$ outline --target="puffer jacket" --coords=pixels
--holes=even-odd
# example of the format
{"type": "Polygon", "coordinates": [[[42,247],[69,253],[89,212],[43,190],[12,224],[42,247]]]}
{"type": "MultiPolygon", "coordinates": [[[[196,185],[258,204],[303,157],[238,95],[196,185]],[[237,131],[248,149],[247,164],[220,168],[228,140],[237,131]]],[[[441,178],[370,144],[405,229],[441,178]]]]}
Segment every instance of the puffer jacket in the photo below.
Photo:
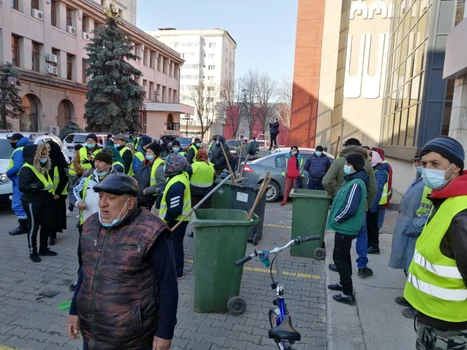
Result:
{"type": "Polygon", "coordinates": [[[303,170],[307,171],[309,175],[310,181],[321,181],[329,169],[331,165],[331,161],[329,157],[324,154],[319,157],[313,154],[307,160],[304,166],[303,170]]]}
{"type": "Polygon", "coordinates": [[[221,143],[217,144],[217,143],[212,146],[211,161],[214,165],[215,170],[222,170],[226,168],[227,164],[221,145],[222,144],[223,147],[225,151],[230,164],[232,165],[233,159],[234,161],[234,157],[231,153],[229,147],[225,142],[225,138],[223,136],[219,136],[217,140],[221,143]]]}
{"type": "Polygon", "coordinates": [[[381,163],[382,164],[377,164],[374,168],[377,190],[374,198],[369,210],[370,213],[375,213],[377,212],[379,207],[379,203],[381,199],[384,188],[384,186],[388,180],[388,172],[386,171],[387,167],[386,168],[385,164],[381,163]]]}
{"type": "Polygon", "coordinates": [[[334,160],[331,166],[322,181],[323,186],[330,195],[334,197],[344,182],[345,175],[344,170],[344,166],[346,163],[346,156],[350,154],[357,153],[361,154],[365,160],[365,166],[364,168],[368,175],[369,179],[367,187],[367,211],[370,207],[377,192],[374,170],[368,158],[367,152],[365,148],[358,146],[348,146],[341,151],[338,158],[334,160]]]}
{"type": "Polygon", "coordinates": [[[97,213],[92,215],[84,223],[81,241],[81,249],[83,257],[83,280],[76,299],[81,331],[90,350],[138,350],[152,343],[158,323],[158,304],[157,287],[155,290],[154,270],[145,260],[147,254],[158,238],[161,233],[168,229],[166,225],[147,210],[134,208],[118,226],[107,229],[100,224],[97,213]]]}

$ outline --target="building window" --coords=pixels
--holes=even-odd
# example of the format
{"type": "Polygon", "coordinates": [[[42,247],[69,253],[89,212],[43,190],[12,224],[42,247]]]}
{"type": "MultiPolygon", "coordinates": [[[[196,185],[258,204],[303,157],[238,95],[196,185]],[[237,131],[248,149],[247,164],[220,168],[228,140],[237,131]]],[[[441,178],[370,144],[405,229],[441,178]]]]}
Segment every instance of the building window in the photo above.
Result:
{"type": "Polygon", "coordinates": [[[154,69],[155,67],[156,57],[156,53],[152,51],[150,53],[150,60],[149,64],[151,69],[154,69]]]}
{"type": "Polygon", "coordinates": [[[41,45],[38,43],[33,42],[32,45],[32,70],[38,72],[40,72],[40,61],[41,49],[41,45]]]}
{"type": "Polygon", "coordinates": [[[166,93],[167,88],[164,86],[162,86],[162,89],[161,102],[167,102],[167,98],[166,93]]]}
{"type": "Polygon", "coordinates": [[[39,0],[31,0],[31,9],[34,9],[39,10],[39,0]]]}
{"type": "Polygon", "coordinates": [[[212,48],[216,48],[216,43],[209,43],[209,46],[207,47],[212,48]]]}
{"type": "Polygon", "coordinates": [[[82,58],[82,83],[85,84],[87,83],[87,75],[86,70],[88,67],[88,62],[87,64],[86,58],[82,58]]]}
{"type": "Polygon", "coordinates": [[[148,59],[150,55],[150,52],[148,48],[145,48],[143,52],[143,64],[144,66],[148,66],[148,59]]]}
{"type": "Polygon", "coordinates": [[[177,90],[173,90],[173,100],[171,100],[175,103],[178,103],[178,97],[177,90]]]}
{"type": "Polygon", "coordinates": [[[214,91],[214,86],[208,86],[207,89],[207,91],[214,91]]]}
{"type": "Polygon", "coordinates": [[[208,70],[215,70],[215,65],[208,65],[208,70]]]}
{"type": "Polygon", "coordinates": [[[153,99],[155,95],[154,88],[154,82],[149,82],[149,95],[148,93],[149,100],[152,100],[153,99]]]}
{"type": "Polygon", "coordinates": [[[209,59],[214,59],[215,58],[215,54],[208,54],[207,57],[209,59]]]}
{"type": "Polygon", "coordinates": [[[82,16],[82,31],[86,33],[89,33],[89,17],[84,14],[82,16]]]}
{"type": "Polygon", "coordinates": [[[19,10],[19,0],[10,0],[10,7],[14,9],[19,10]]]}
{"type": "Polygon", "coordinates": [[[215,77],[213,76],[208,76],[208,80],[207,78],[208,81],[213,81],[215,77]]]}
{"type": "Polygon", "coordinates": [[[57,15],[58,9],[58,2],[55,0],[51,0],[51,25],[57,27],[58,27],[57,15]]]}
{"type": "Polygon", "coordinates": [[[145,91],[145,98],[146,98],[148,94],[147,93],[147,80],[143,80],[143,81],[142,85],[145,91]]]}
{"type": "Polygon", "coordinates": [[[22,40],[23,39],[15,35],[12,35],[11,39],[12,43],[12,62],[14,66],[20,67],[21,65],[21,58],[20,60],[21,52],[21,47],[20,47],[22,40]]]}
{"type": "Polygon", "coordinates": [[[177,79],[179,78],[179,72],[180,68],[179,64],[175,64],[174,69],[174,78],[177,79]]]}
{"type": "Polygon", "coordinates": [[[167,74],[168,66],[168,58],[164,57],[162,62],[162,66],[163,70],[162,69],[163,74],[167,74]]]}
{"type": "Polygon", "coordinates": [[[73,80],[73,72],[74,60],[75,56],[73,55],[67,54],[67,79],[69,80],[73,80]]]}
{"type": "Polygon", "coordinates": [[[66,8],[66,25],[69,26],[73,26],[73,10],[69,8],[66,8]]]}

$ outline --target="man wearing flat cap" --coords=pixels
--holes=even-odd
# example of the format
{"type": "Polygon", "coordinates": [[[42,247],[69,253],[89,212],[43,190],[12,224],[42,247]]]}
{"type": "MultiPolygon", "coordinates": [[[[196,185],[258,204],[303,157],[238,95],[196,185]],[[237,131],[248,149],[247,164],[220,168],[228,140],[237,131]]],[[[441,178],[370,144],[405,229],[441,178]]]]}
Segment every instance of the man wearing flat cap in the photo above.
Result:
{"type": "Polygon", "coordinates": [[[428,142],[421,151],[422,175],[425,185],[433,190],[429,197],[433,204],[433,208],[421,234],[416,242],[414,255],[408,271],[408,277],[403,296],[418,312],[416,322],[417,335],[416,346],[417,350],[442,349],[467,349],[467,176],[463,174],[465,154],[462,145],[455,139],[445,136],[441,136],[428,142]]]}
{"type": "Polygon", "coordinates": [[[169,350],[175,326],[178,300],[178,290],[173,250],[168,226],[160,219],[145,209],[137,208],[138,182],[126,174],[117,174],[108,176],[93,188],[99,197],[99,212],[93,215],[85,222],[81,239],[81,246],[83,257],[83,264],[72,301],[68,323],[68,333],[72,339],[77,339],[80,331],[84,340],[83,350],[169,350]]]}
{"type": "Polygon", "coordinates": [[[116,149],[118,150],[123,160],[125,169],[124,174],[128,174],[131,168],[133,161],[133,153],[130,148],[127,147],[126,137],[122,134],[119,134],[114,137],[114,141],[116,149]]]}

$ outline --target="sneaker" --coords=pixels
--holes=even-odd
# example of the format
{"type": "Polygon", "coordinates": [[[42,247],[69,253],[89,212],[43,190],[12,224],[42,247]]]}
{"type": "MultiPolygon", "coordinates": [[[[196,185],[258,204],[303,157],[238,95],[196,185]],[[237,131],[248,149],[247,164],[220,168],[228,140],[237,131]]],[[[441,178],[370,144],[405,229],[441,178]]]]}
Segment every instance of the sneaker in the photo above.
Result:
{"type": "Polygon", "coordinates": [[[37,253],[35,254],[30,254],[30,257],[29,257],[32,262],[37,263],[41,262],[41,259],[37,253]]]}
{"type": "Polygon", "coordinates": [[[358,271],[358,276],[364,278],[370,277],[373,276],[373,272],[370,268],[366,267],[367,268],[359,268],[358,271]]]}
{"type": "Polygon", "coordinates": [[[335,291],[343,291],[343,287],[338,283],[334,284],[328,285],[328,289],[335,291]]]}
{"type": "Polygon", "coordinates": [[[68,210],[67,209],[66,216],[68,217],[72,216],[72,211],[68,210]]]}
{"type": "Polygon", "coordinates": [[[352,295],[348,295],[350,296],[340,294],[338,295],[334,295],[333,298],[335,301],[352,306],[353,305],[355,305],[355,297],[352,295]]]}
{"type": "Polygon", "coordinates": [[[69,287],[69,290],[73,292],[75,291],[77,283],[77,281],[73,282],[69,287]]]}
{"type": "Polygon", "coordinates": [[[368,250],[368,254],[380,254],[380,249],[378,248],[373,247],[369,247],[368,250]]]}
{"type": "Polygon", "coordinates": [[[49,240],[49,245],[51,246],[55,245],[56,241],[56,238],[52,237],[50,237],[49,240]]]}
{"type": "Polygon", "coordinates": [[[330,268],[328,269],[334,272],[338,272],[337,266],[334,264],[329,264],[328,268],[330,268]]]}
{"type": "Polygon", "coordinates": [[[396,303],[401,306],[406,307],[411,307],[410,303],[403,297],[396,297],[395,300],[396,303]]]}
{"type": "Polygon", "coordinates": [[[47,249],[43,249],[39,251],[39,255],[42,256],[57,256],[57,253],[53,251],[51,251],[48,247],[47,249]]]}
{"type": "Polygon", "coordinates": [[[414,319],[416,317],[417,313],[417,311],[411,307],[408,307],[402,311],[402,315],[407,318],[410,319],[414,319]]]}

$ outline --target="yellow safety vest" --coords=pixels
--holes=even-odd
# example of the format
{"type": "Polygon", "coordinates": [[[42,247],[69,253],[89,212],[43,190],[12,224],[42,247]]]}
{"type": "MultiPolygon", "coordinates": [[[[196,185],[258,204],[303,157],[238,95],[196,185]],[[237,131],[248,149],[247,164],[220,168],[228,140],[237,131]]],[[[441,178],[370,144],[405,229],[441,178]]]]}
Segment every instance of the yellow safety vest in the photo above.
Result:
{"type": "MultiPolygon", "coordinates": [[[[173,184],[177,182],[182,182],[185,186],[183,201],[183,207],[182,214],[176,218],[177,221],[181,221],[190,212],[191,208],[191,197],[190,184],[188,178],[188,174],[184,172],[184,173],[174,176],[167,184],[162,197],[159,215],[160,218],[165,221],[165,218],[167,211],[166,195],[173,184]]],[[[189,221],[189,217],[186,217],[185,221],[189,221]]]]}
{"type": "MultiPolygon", "coordinates": [[[[85,146],[79,150],[79,152],[81,165],[83,169],[87,170],[92,169],[92,164],[90,163],[83,163],[88,160],[88,148],[85,146]]],[[[100,149],[97,149],[91,152],[93,156],[97,155],[98,152],[99,154],[100,149]]]]}
{"type": "Polygon", "coordinates": [[[15,149],[12,153],[10,157],[10,160],[9,165],[7,169],[8,170],[10,170],[14,165],[13,156],[15,153],[16,152],[21,150],[22,151],[24,147],[19,147],[15,149]]]}
{"type": "Polygon", "coordinates": [[[379,202],[379,206],[387,204],[388,200],[388,193],[389,195],[388,189],[389,177],[389,173],[383,170],[379,170],[379,169],[375,171],[375,173],[376,175],[376,171],[383,171],[385,172],[387,176],[387,180],[385,184],[384,185],[380,201],[379,202]]]}
{"type": "Polygon", "coordinates": [[[124,164],[118,161],[114,161],[116,162],[113,162],[112,166],[119,165],[123,168],[123,172],[125,171],[125,167],[124,164]]]}
{"type": "Polygon", "coordinates": [[[75,171],[74,166],[72,162],[69,166],[69,170],[68,172],[70,176],[74,176],[77,175],[76,170],[75,171]]]}
{"type": "Polygon", "coordinates": [[[133,158],[133,161],[130,167],[130,170],[128,174],[130,176],[134,176],[135,174],[133,170],[133,165],[134,159],[135,157],[139,159],[142,163],[144,161],[145,155],[141,152],[137,151],[139,152],[136,152],[133,158]]]}
{"type": "Polygon", "coordinates": [[[425,185],[424,190],[422,196],[420,205],[416,212],[417,217],[418,216],[422,216],[427,213],[431,211],[432,207],[433,206],[431,201],[427,197],[430,193],[431,195],[432,190],[426,186],[425,185]]]}
{"type": "Polygon", "coordinates": [[[193,161],[196,161],[196,156],[198,152],[198,148],[194,145],[193,145],[189,148],[194,150],[194,154],[193,161]]]}
{"type": "MultiPolygon", "coordinates": [[[[127,147],[126,146],[122,148],[119,152],[120,156],[123,157],[123,154],[128,150],[132,151],[127,147]]],[[[131,164],[130,163],[129,171],[128,173],[132,172],[132,168],[133,160],[131,164]]],[[[126,175],[127,173],[125,171],[125,166],[123,166],[124,172],[126,175]]]]}
{"type": "Polygon", "coordinates": [[[23,168],[25,167],[31,169],[35,176],[41,181],[44,186],[43,190],[50,185],[52,185],[52,188],[46,191],[53,194],[54,192],[53,183],[48,173],[45,175],[40,172],[33,166],[27,163],[23,163],[25,164],[21,167],[23,168]]]}
{"type": "Polygon", "coordinates": [[[201,188],[208,188],[212,186],[215,172],[213,164],[208,164],[203,161],[197,161],[192,164],[192,172],[193,170],[192,176],[190,182],[191,185],[201,188]]]}
{"type": "MultiPolygon", "coordinates": [[[[299,172],[303,164],[303,157],[300,156],[298,157],[299,161],[299,172]]],[[[285,166],[286,170],[288,167],[288,163],[290,159],[290,156],[286,156],[286,161],[285,166]]],[[[284,178],[286,176],[286,172],[282,172],[281,174],[284,178]]],[[[304,174],[302,174],[301,177],[304,177],[304,174]]]]}
{"type": "Polygon", "coordinates": [[[460,212],[467,209],[467,196],[459,196],[446,199],[425,227],[416,243],[414,256],[408,271],[408,279],[405,286],[404,293],[405,299],[418,311],[433,318],[449,322],[467,322],[467,288],[454,260],[443,255],[440,249],[440,244],[446,233],[454,217],[460,212]]]}
{"type": "MultiPolygon", "coordinates": [[[[160,159],[162,158],[157,158],[154,162],[151,169],[150,178],[150,186],[155,186],[156,184],[156,173],[157,169],[160,165],[164,164],[164,160],[160,159]]],[[[157,195],[156,193],[155,195],[157,195]]]]}
{"type": "MultiPolygon", "coordinates": [[[[57,194],[55,191],[57,188],[59,184],[60,180],[58,169],[57,165],[55,168],[54,166],[54,177],[53,181],[54,187],[54,192],[52,193],[57,194]]],[[[66,185],[63,190],[61,194],[62,195],[67,195],[68,189],[68,185],[66,185]]]]}
{"type": "MultiPolygon", "coordinates": [[[[93,175],[94,174],[90,174],[86,179],[84,183],[83,193],[82,196],[82,200],[84,204],[84,202],[86,197],[87,191],[88,186],[91,179],[93,175]]],[[[79,215],[80,213],[80,218],[79,220],[81,226],[84,222],[83,215],[83,210],[80,210],[79,215]]]]}

